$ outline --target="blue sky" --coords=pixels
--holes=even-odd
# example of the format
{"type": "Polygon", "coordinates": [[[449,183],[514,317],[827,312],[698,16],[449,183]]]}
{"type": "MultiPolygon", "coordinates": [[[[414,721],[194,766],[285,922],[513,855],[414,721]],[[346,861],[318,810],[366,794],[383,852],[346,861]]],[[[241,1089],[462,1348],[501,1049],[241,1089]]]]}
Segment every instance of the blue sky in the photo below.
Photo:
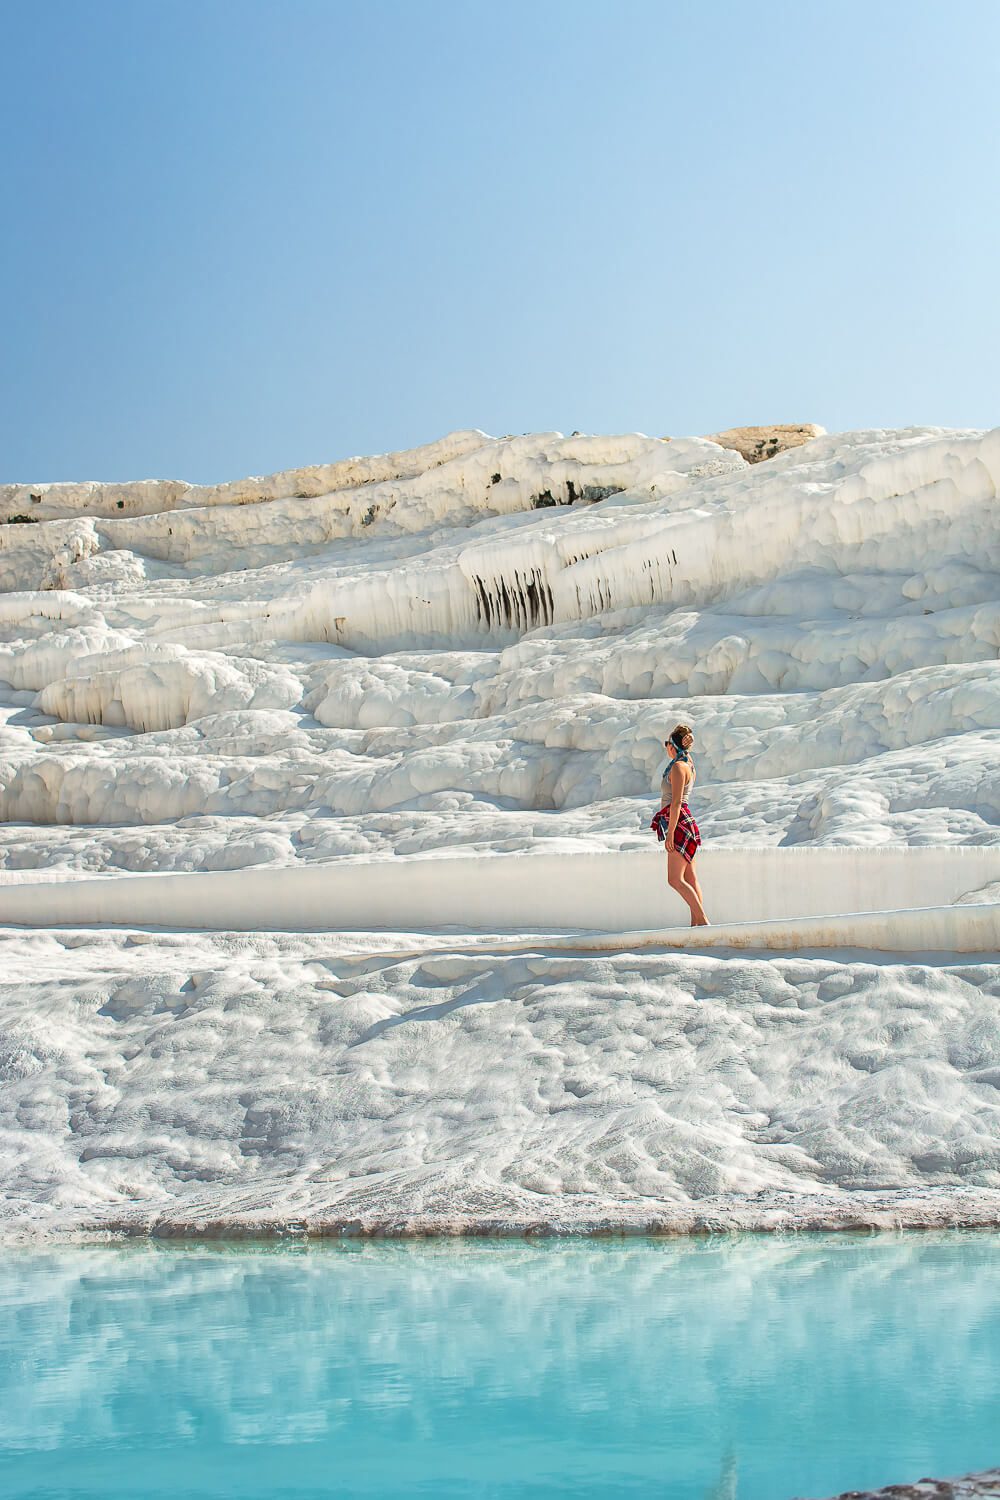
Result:
{"type": "Polygon", "coordinates": [[[455,428],[699,433],[745,422],[815,420],[832,429],[919,424],[982,426],[1000,424],[1000,4],[995,0],[829,0],[810,4],[703,0],[276,0],[1,0],[0,31],[6,67],[0,99],[0,287],[0,480],[173,477],[206,482],[422,443],[455,428]]]}

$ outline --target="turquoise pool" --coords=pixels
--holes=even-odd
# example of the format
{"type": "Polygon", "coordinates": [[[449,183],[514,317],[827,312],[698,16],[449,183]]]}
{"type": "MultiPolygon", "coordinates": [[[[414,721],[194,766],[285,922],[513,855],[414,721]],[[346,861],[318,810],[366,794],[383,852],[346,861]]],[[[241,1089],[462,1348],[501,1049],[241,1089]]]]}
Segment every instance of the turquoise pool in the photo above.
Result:
{"type": "Polygon", "coordinates": [[[962,1234],[548,1243],[451,1242],[239,1248],[99,1247],[0,1253],[0,1493],[8,1500],[66,1497],[274,1500],[316,1496],[669,1496],[673,1500],[784,1500],[1000,1463],[1000,1234],[962,1234]]]}

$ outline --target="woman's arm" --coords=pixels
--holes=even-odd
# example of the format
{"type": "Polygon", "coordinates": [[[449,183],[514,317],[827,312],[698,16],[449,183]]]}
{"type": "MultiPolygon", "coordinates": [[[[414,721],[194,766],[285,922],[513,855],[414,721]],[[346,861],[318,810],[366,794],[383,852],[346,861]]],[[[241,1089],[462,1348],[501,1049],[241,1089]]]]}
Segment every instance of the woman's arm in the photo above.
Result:
{"type": "Polygon", "coordinates": [[[684,799],[686,783],[685,773],[681,763],[675,761],[671,767],[669,777],[671,796],[667,837],[668,847],[672,847],[676,827],[679,817],[681,805],[684,799]]]}

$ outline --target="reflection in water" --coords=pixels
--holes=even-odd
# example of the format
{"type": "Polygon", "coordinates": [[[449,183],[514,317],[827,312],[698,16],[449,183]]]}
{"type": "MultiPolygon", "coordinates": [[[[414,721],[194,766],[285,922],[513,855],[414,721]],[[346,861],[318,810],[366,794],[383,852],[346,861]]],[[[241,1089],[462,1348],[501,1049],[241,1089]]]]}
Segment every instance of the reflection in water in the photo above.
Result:
{"type": "Polygon", "coordinates": [[[718,1481],[707,1489],[705,1493],[705,1500],[736,1500],[737,1494],[737,1471],[735,1455],[730,1451],[722,1461],[721,1469],[718,1481]]]}
{"type": "Polygon", "coordinates": [[[679,1500],[778,1500],[988,1466],[1000,1447],[1000,1235],[941,1235],[514,1244],[452,1242],[259,1249],[129,1247],[7,1252],[0,1256],[0,1463],[5,1495],[140,1497],[240,1495],[242,1500],[317,1495],[668,1495],[679,1500]]]}

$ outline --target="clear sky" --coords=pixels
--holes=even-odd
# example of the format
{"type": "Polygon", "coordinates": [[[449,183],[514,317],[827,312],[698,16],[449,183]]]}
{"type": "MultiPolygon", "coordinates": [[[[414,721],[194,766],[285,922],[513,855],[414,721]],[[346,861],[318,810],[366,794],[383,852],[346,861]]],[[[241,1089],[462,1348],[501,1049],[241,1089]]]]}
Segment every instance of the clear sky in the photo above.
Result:
{"type": "Polygon", "coordinates": [[[831,429],[900,425],[991,426],[1000,420],[1000,6],[995,0],[401,0],[0,0],[4,84],[0,94],[0,481],[173,477],[208,482],[413,445],[465,426],[498,434],[548,429],[688,435],[749,422],[816,420],[831,429]]]}

